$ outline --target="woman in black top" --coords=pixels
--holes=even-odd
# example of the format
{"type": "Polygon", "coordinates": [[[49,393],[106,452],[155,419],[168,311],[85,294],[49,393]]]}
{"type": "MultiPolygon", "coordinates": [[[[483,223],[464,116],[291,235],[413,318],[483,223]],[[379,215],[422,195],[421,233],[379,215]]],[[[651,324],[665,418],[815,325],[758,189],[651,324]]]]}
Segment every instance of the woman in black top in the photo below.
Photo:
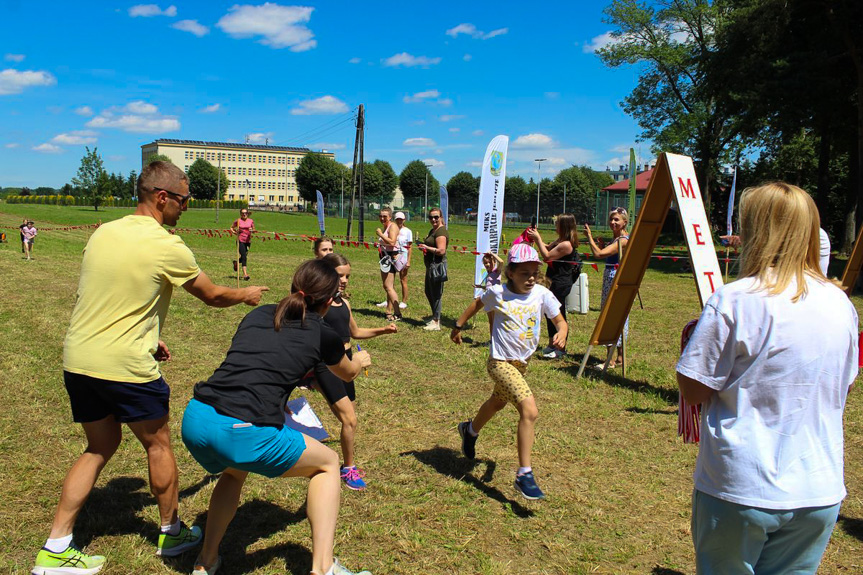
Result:
{"type": "Polygon", "coordinates": [[[449,238],[447,229],[443,221],[441,209],[433,208],[429,211],[429,219],[431,228],[425,239],[417,245],[424,255],[424,263],[426,267],[425,284],[425,293],[431,309],[432,317],[423,329],[430,331],[441,331],[440,323],[443,291],[445,278],[436,277],[430,272],[433,265],[446,267],[446,252],[449,238]]]}
{"type": "MultiPolygon", "coordinates": [[[[578,243],[576,218],[571,214],[560,214],[556,219],[556,228],[557,238],[549,244],[545,244],[537,228],[529,228],[526,233],[536,244],[537,250],[544,261],[548,263],[546,276],[550,281],[549,289],[561,304],[560,312],[566,320],[566,300],[573,285],[573,279],[581,271],[580,258],[577,251],[578,243]]],[[[552,321],[547,318],[549,342],[548,346],[542,350],[543,356],[550,359],[563,357],[566,352],[556,349],[551,343],[557,330],[552,321]]]]}
{"type": "Polygon", "coordinates": [[[325,362],[333,373],[345,380],[353,380],[371,362],[367,352],[357,352],[350,360],[346,355],[341,339],[322,319],[338,290],[339,278],[332,266],[316,259],[302,263],[295,272],[290,294],[276,305],[262,306],[249,313],[240,324],[224,361],[208,380],[197,384],[183,417],[182,438],[194,458],[210,473],[222,473],[210,501],[203,547],[195,565],[195,573],[214,573],[219,566],[218,546],[235,513],[244,482],[249,472],[271,477],[309,477],[307,508],[313,543],[311,572],[319,575],[350,573],[333,558],[335,528],[338,515],[340,482],[337,454],[317,441],[285,426],[285,406],[291,392],[305,374],[321,361],[325,362]]]}

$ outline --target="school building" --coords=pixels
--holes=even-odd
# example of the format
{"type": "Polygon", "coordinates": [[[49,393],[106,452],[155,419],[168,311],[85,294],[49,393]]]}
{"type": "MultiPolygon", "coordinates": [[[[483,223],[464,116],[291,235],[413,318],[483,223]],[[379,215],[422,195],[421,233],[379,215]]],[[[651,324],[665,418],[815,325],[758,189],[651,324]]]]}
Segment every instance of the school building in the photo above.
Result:
{"type": "MultiPolygon", "coordinates": [[[[159,139],[141,146],[142,166],[146,164],[148,158],[157,153],[169,158],[171,162],[187,171],[196,159],[203,159],[222,170],[230,183],[223,194],[223,200],[247,200],[251,206],[262,205],[292,210],[303,204],[295,180],[296,169],[303,157],[312,151],[306,148],[280,146],[171,139],[159,139]]],[[[323,155],[334,159],[334,153],[320,151],[323,155]]]]}

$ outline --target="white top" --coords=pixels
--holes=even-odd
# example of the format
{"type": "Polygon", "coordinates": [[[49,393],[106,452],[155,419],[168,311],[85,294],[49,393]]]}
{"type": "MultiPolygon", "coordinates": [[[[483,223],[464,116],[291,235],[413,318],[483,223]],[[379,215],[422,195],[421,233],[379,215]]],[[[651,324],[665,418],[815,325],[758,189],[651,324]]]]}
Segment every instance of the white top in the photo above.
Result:
{"type": "Polygon", "coordinates": [[[398,236],[397,244],[401,253],[407,254],[407,246],[413,242],[413,233],[406,225],[402,227],[401,226],[398,236]]]}
{"type": "Polygon", "coordinates": [[[824,275],[827,276],[831,252],[831,245],[828,234],[824,229],[820,229],[820,266],[824,275]]]}
{"type": "Polygon", "coordinates": [[[512,293],[506,285],[492,285],[481,296],[485,312],[494,311],[491,346],[491,358],[501,360],[518,360],[526,363],[539,344],[542,315],[552,318],[560,314],[560,303],[550,291],[543,286],[537,285],[527,294],[512,293]]]}
{"type": "Polygon", "coordinates": [[[843,292],[834,285],[807,278],[808,294],[792,304],[797,283],[793,282],[782,295],[768,296],[765,291],[754,292],[755,279],[745,278],[721,287],[708,301],[677,366],[678,372],[718,391],[702,406],[701,441],[694,477],[697,490],[731,503],[777,510],[833,505],[845,498],[842,418],[848,391],[858,372],[858,317],[855,309],[843,292]]]}

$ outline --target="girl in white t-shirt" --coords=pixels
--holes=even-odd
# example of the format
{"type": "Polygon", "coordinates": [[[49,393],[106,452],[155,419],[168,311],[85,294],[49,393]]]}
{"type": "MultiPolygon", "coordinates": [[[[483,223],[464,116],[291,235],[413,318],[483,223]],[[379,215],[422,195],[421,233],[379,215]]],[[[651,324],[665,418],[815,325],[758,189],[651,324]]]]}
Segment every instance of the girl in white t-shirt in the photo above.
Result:
{"type": "Polygon", "coordinates": [[[517,440],[519,469],[516,475],[515,487],[526,499],[541,499],[545,496],[536,483],[531,466],[531,452],[534,439],[534,428],[538,413],[534,397],[524,377],[530,358],[538,346],[542,315],[550,318],[558,330],[552,342],[557,349],[565,349],[567,334],[567,325],[560,311],[560,303],[548,289],[536,284],[540,263],[537,251],[524,242],[510,248],[505,274],[508,281],[505,285],[492,285],[463,312],[451,333],[451,339],[457,344],[461,344],[461,331],[466,322],[483,308],[488,313],[492,328],[491,348],[487,369],[495,385],[491,397],[481,406],[474,419],[460,423],[457,428],[462,438],[462,452],[470,459],[475,459],[475,446],[479,432],[485,424],[509,403],[513,403],[519,413],[517,440]]]}
{"type": "Polygon", "coordinates": [[[838,516],[840,503],[846,494],[843,477],[843,415],[847,394],[858,372],[857,312],[843,292],[823,275],[819,263],[819,215],[810,195],[796,186],[778,182],[743,191],[739,211],[742,245],[740,279],[717,290],[709,299],[677,366],[677,379],[684,400],[691,405],[702,404],[701,441],[694,477],[692,527],[697,573],[815,573],[838,516]]]}

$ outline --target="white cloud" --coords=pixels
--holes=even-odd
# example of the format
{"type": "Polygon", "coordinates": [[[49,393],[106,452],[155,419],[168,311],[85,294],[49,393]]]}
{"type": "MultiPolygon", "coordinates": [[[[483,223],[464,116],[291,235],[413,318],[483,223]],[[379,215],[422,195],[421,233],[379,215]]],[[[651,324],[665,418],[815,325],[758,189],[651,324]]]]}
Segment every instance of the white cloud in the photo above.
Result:
{"type": "Polygon", "coordinates": [[[567,162],[565,158],[559,157],[550,157],[548,158],[547,159],[548,165],[553,166],[561,166],[566,164],[567,162]]]}
{"type": "Polygon", "coordinates": [[[443,115],[439,118],[441,122],[447,122],[462,119],[466,117],[465,115],[443,115]]]}
{"type": "Polygon", "coordinates": [[[482,167],[482,162],[478,161],[470,161],[472,162],[468,162],[466,165],[470,167],[482,167]]]}
{"type": "Polygon", "coordinates": [[[355,58],[351,58],[348,62],[351,64],[358,64],[362,62],[361,58],[357,57],[353,57],[355,58]]]}
{"type": "Polygon", "coordinates": [[[37,146],[32,147],[32,150],[42,153],[60,153],[64,150],[58,146],[48,143],[44,143],[37,146]]]}
{"type": "Polygon", "coordinates": [[[266,144],[270,140],[271,140],[274,134],[273,132],[268,132],[266,133],[251,133],[246,135],[246,139],[247,143],[254,144],[266,144]]]}
{"type": "Polygon", "coordinates": [[[65,133],[60,133],[50,141],[56,144],[75,145],[84,145],[95,144],[97,141],[97,133],[89,130],[81,130],[65,133]]]}
{"type": "Polygon", "coordinates": [[[176,6],[172,5],[163,10],[157,4],[142,4],[133,6],[128,9],[128,13],[130,17],[146,17],[163,16],[174,17],[177,13],[176,6]]]}
{"type": "Polygon", "coordinates": [[[200,110],[201,113],[214,113],[220,110],[221,108],[221,104],[217,103],[214,104],[205,106],[205,107],[200,110]]]}
{"type": "Polygon", "coordinates": [[[17,148],[21,145],[19,143],[15,142],[12,142],[5,144],[4,148],[11,149],[17,148]]]}
{"type": "Polygon", "coordinates": [[[94,114],[93,109],[89,106],[85,105],[77,108],[73,111],[78,115],[88,117],[92,116],[94,114]]]}
{"type": "Polygon", "coordinates": [[[560,92],[544,92],[544,96],[548,99],[553,100],[559,99],[560,97],[560,92]]]}
{"type": "Polygon", "coordinates": [[[445,162],[434,158],[428,158],[421,161],[429,167],[432,168],[442,167],[445,166],[445,162]]]}
{"type": "Polygon", "coordinates": [[[326,150],[330,151],[335,150],[340,150],[346,148],[345,144],[317,142],[319,143],[308,144],[306,147],[310,149],[326,150]]]}
{"type": "Polygon", "coordinates": [[[293,115],[326,115],[346,113],[349,109],[346,103],[333,96],[328,95],[319,98],[301,101],[299,107],[291,109],[290,113],[293,115]]]}
{"type": "Polygon", "coordinates": [[[56,78],[50,73],[43,71],[20,71],[13,69],[7,69],[0,72],[0,95],[18,94],[31,87],[38,86],[51,86],[56,84],[56,78]]]}
{"type": "Polygon", "coordinates": [[[425,68],[440,63],[441,59],[440,57],[415,56],[405,52],[396,54],[384,60],[384,66],[391,67],[399,67],[397,66],[411,67],[420,66],[425,68]]]}
{"type": "Polygon", "coordinates": [[[472,60],[472,55],[470,54],[464,54],[463,59],[463,60],[467,62],[472,60]]]}
{"type": "Polygon", "coordinates": [[[415,138],[409,138],[403,141],[403,146],[424,147],[432,147],[437,146],[433,139],[421,137],[415,138]]]}
{"type": "Polygon", "coordinates": [[[8,53],[4,56],[4,60],[18,63],[22,62],[25,58],[25,54],[16,54],[8,53]]]}
{"type": "Polygon", "coordinates": [[[208,27],[201,24],[196,20],[188,19],[176,22],[171,27],[178,30],[188,32],[198,37],[202,37],[208,34],[210,30],[208,27]]]}
{"type": "Polygon", "coordinates": [[[234,38],[243,38],[260,37],[258,42],[275,49],[288,48],[295,53],[313,49],[317,44],[313,33],[305,24],[309,22],[314,8],[301,6],[283,6],[268,2],[260,6],[242,5],[234,5],[215,25],[234,38]]]}
{"type": "Polygon", "coordinates": [[[180,130],[180,122],[176,116],[169,116],[159,113],[157,106],[141,101],[134,101],[122,107],[116,106],[105,109],[98,115],[86,123],[86,127],[97,128],[113,128],[128,132],[139,133],[151,133],[155,134],[180,130]]]}
{"type": "Polygon", "coordinates": [[[479,129],[475,130],[472,133],[473,136],[482,136],[484,133],[484,131],[479,129]]]}
{"type": "Polygon", "coordinates": [[[545,149],[553,147],[554,145],[552,138],[546,135],[538,133],[519,136],[511,143],[511,148],[536,149],[545,149]]]}
{"type": "Polygon", "coordinates": [[[447,107],[451,106],[453,102],[450,98],[445,98],[437,100],[437,104],[442,106],[447,107]]]}
{"type": "Polygon", "coordinates": [[[449,132],[455,133],[460,132],[460,128],[454,127],[450,128],[449,127],[449,132]]]}
{"type": "Polygon", "coordinates": [[[433,99],[439,98],[440,92],[435,89],[425,91],[413,94],[412,96],[405,96],[402,100],[406,103],[417,103],[428,100],[433,99]]]}
{"type": "Polygon", "coordinates": [[[610,31],[594,37],[591,41],[585,44],[582,48],[583,52],[590,54],[594,53],[598,50],[607,46],[615,41],[610,31]]]}
{"type": "Polygon", "coordinates": [[[462,23],[446,31],[446,34],[452,37],[456,37],[460,34],[466,34],[476,39],[480,39],[484,40],[508,33],[508,28],[502,28],[494,30],[488,33],[478,30],[474,24],[466,23],[462,23]]]}

